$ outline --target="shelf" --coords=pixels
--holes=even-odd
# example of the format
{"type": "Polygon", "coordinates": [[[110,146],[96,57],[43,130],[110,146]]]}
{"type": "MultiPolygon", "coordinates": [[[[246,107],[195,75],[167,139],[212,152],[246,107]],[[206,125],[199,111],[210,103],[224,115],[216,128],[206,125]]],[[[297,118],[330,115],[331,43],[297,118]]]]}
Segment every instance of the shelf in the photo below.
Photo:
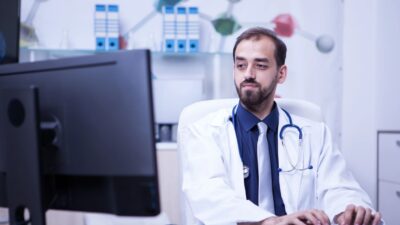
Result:
{"type": "MultiPolygon", "coordinates": [[[[35,47],[36,48],[22,48],[20,52],[29,54],[29,61],[33,61],[42,60],[50,58],[54,58],[73,57],[87,55],[99,54],[113,52],[115,51],[97,51],[93,49],[55,49],[35,47]]],[[[160,58],[179,58],[177,59],[186,58],[192,58],[216,56],[218,55],[223,56],[228,56],[232,53],[222,52],[208,52],[186,53],[173,53],[156,51],[152,51],[151,53],[153,57],[160,58]]],[[[121,51],[128,51],[126,50],[118,50],[121,51]]]]}
{"type": "Polygon", "coordinates": [[[26,51],[38,53],[50,53],[56,55],[64,56],[73,55],[83,55],[94,54],[99,53],[94,50],[88,49],[57,49],[39,48],[22,48],[23,51],[26,51]]]}

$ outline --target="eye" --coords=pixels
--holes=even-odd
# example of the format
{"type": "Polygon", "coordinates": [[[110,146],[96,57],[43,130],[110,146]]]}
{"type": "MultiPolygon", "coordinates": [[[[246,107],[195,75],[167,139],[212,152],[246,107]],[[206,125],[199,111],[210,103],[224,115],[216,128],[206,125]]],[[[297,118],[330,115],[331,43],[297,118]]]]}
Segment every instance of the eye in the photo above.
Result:
{"type": "Polygon", "coordinates": [[[236,68],[240,70],[242,70],[246,68],[247,66],[247,64],[245,63],[236,63],[236,68]]]}
{"type": "Polygon", "coordinates": [[[264,70],[268,68],[268,66],[264,64],[256,64],[256,68],[262,70],[264,70]]]}

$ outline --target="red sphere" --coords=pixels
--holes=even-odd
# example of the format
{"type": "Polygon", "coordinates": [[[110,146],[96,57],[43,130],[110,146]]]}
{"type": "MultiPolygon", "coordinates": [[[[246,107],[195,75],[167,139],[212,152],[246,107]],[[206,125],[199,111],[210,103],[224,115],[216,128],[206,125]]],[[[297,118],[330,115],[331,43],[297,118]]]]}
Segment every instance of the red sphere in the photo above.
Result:
{"type": "Polygon", "coordinates": [[[276,25],[274,29],[274,30],[277,34],[277,35],[285,37],[290,37],[293,35],[295,27],[296,27],[296,23],[293,17],[289,14],[280,14],[275,17],[272,22],[276,25]]]}

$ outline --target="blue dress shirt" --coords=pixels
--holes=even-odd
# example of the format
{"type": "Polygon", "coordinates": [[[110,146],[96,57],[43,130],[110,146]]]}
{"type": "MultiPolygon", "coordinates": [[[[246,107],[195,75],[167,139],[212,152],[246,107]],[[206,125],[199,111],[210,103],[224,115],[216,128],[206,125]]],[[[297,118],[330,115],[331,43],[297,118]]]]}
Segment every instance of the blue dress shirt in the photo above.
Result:
{"type": "MultiPolygon", "coordinates": [[[[248,111],[239,103],[234,121],[235,130],[238,141],[239,150],[244,165],[249,166],[249,176],[245,180],[246,198],[258,206],[258,173],[257,150],[257,142],[259,133],[258,130],[257,125],[260,120],[254,115],[248,111]]],[[[269,148],[271,164],[272,186],[274,201],[275,214],[279,216],[286,215],[285,206],[282,199],[280,190],[278,164],[278,152],[277,145],[279,118],[279,112],[275,102],[270,114],[262,120],[268,126],[267,137],[269,148]]]]}

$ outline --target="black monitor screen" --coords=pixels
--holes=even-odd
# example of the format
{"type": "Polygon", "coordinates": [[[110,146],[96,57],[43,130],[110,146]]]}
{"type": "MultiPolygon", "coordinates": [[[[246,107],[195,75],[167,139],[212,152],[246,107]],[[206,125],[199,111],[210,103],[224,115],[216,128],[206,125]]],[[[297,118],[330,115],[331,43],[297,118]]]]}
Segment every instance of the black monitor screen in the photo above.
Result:
{"type": "Polygon", "coordinates": [[[26,155],[11,158],[20,147],[24,151],[24,143],[35,143],[35,125],[28,125],[30,116],[38,118],[38,138],[40,169],[43,181],[41,185],[45,208],[101,212],[123,215],[155,215],[159,213],[159,203],[156,160],[150,62],[150,53],[146,50],[134,50],[81,57],[30,63],[0,65],[0,141],[0,156],[0,205],[7,207],[10,203],[10,196],[14,195],[7,184],[11,179],[11,170],[19,170],[24,165],[14,168],[26,155]],[[22,112],[11,110],[20,96],[24,96],[30,99],[36,99],[36,107],[27,108],[22,112]],[[22,115],[26,117],[25,122],[17,119],[22,115]],[[23,129],[25,123],[25,131],[18,133],[18,129],[23,129]],[[17,127],[15,122],[23,124],[17,127]]]}
{"type": "Polygon", "coordinates": [[[19,34],[20,12],[20,5],[19,0],[0,0],[0,64],[10,63],[14,63],[18,62],[19,48],[19,34]]]}

